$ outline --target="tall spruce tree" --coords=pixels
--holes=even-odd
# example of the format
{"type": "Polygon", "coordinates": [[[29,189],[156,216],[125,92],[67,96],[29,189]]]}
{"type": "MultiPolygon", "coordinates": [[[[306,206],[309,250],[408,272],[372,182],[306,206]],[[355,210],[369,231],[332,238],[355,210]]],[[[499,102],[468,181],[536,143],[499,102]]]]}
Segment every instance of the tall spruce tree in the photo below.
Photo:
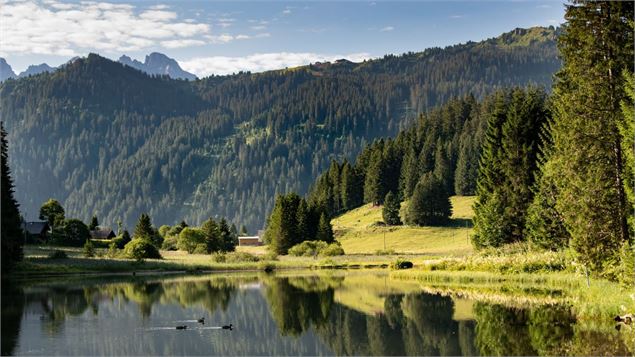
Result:
{"type": "Polygon", "coordinates": [[[327,215],[323,212],[320,216],[317,232],[316,239],[322,241],[330,243],[334,241],[334,237],[332,227],[330,220],[327,215]]]}
{"type": "Polygon", "coordinates": [[[387,177],[385,172],[386,170],[386,163],[383,156],[382,147],[376,147],[373,151],[366,174],[364,186],[364,201],[378,205],[382,204],[386,193],[387,193],[387,187],[386,183],[387,177]]]}
{"type": "Polygon", "coordinates": [[[414,142],[411,142],[406,150],[401,169],[400,180],[400,192],[404,199],[408,198],[411,196],[414,189],[419,179],[418,153],[415,147],[414,142]]]}
{"type": "MultiPolygon", "coordinates": [[[[635,229],[635,107],[635,73],[624,70],[624,76],[626,80],[625,89],[627,96],[621,103],[622,107],[623,118],[619,123],[619,130],[621,137],[621,145],[623,153],[624,162],[623,177],[627,202],[628,202],[629,210],[632,214],[628,216],[628,225],[631,230],[631,240],[634,234],[633,229],[635,229]]],[[[631,27],[635,23],[631,21],[631,27]]]]}
{"type": "Polygon", "coordinates": [[[151,240],[155,233],[155,231],[152,225],[151,220],[148,214],[142,213],[135,227],[133,234],[133,239],[147,239],[151,240]]]}
{"type": "Polygon", "coordinates": [[[1,222],[1,235],[2,263],[1,265],[3,273],[9,272],[16,262],[21,260],[23,255],[23,250],[24,234],[21,227],[21,220],[17,202],[14,197],[14,190],[13,181],[10,174],[10,169],[8,165],[8,146],[6,138],[7,134],[2,123],[0,121],[0,152],[1,162],[0,166],[1,170],[1,222]]]}
{"type": "Polygon", "coordinates": [[[345,161],[342,168],[341,179],[341,199],[343,210],[349,210],[361,206],[363,202],[363,183],[361,181],[356,169],[346,161],[345,161]]]}
{"type": "Polygon", "coordinates": [[[625,98],[623,70],[633,66],[634,42],[632,23],[634,13],[633,2],[585,1],[575,1],[566,7],[565,18],[567,22],[563,27],[563,33],[559,38],[559,48],[564,64],[557,76],[554,91],[553,153],[550,159],[556,174],[555,183],[558,194],[556,205],[571,236],[571,244],[577,253],[579,262],[593,271],[603,271],[608,261],[614,261],[620,246],[631,238],[627,218],[632,212],[628,206],[626,188],[624,180],[624,155],[619,128],[621,117],[620,104],[625,98]]]}
{"type": "Polygon", "coordinates": [[[391,191],[386,195],[384,201],[384,205],[382,211],[382,216],[385,224],[390,225],[401,225],[400,215],[400,202],[397,196],[391,191]]]}
{"type": "Polygon", "coordinates": [[[96,215],[93,215],[90,222],[88,226],[88,229],[91,231],[95,230],[99,225],[98,219],[96,215]]]}
{"type": "Polygon", "coordinates": [[[298,243],[297,221],[297,217],[296,213],[302,199],[296,193],[291,193],[286,195],[280,195],[276,198],[276,202],[272,213],[269,217],[265,234],[265,239],[269,244],[269,249],[276,254],[286,254],[289,248],[298,243]]]}
{"type": "Polygon", "coordinates": [[[491,117],[486,144],[483,157],[476,209],[476,221],[475,234],[473,241],[477,247],[486,246],[498,246],[505,243],[525,240],[525,227],[527,210],[533,199],[533,188],[538,162],[538,155],[542,147],[541,133],[548,118],[545,102],[545,92],[534,88],[528,90],[514,89],[506,96],[508,100],[500,101],[491,117]],[[493,200],[488,199],[495,196],[493,200]]]}
{"type": "Polygon", "coordinates": [[[204,222],[201,226],[201,230],[205,238],[204,237],[206,248],[208,253],[220,251],[223,246],[220,235],[219,227],[217,223],[214,219],[210,217],[209,219],[204,222]]]}

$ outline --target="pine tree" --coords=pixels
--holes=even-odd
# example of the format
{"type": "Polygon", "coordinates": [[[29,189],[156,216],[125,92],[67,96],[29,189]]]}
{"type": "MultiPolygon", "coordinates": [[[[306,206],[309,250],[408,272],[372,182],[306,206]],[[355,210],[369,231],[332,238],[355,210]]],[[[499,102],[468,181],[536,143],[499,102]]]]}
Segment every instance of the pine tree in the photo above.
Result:
{"type": "Polygon", "coordinates": [[[324,242],[330,243],[334,241],[334,237],[332,227],[330,220],[326,214],[322,213],[320,216],[319,222],[316,239],[322,241],[326,241],[324,242]]]}
{"type": "Polygon", "coordinates": [[[437,141],[435,153],[435,164],[433,173],[444,186],[446,191],[452,194],[454,187],[454,178],[450,163],[446,154],[446,150],[443,146],[443,142],[440,137],[437,141]]]}
{"type": "Polygon", "coordinates": [[[341,179],[341,199],[343,210],[347,211],[360,206],[363,204],[363,183],[360,179],[357,169],[352,166],[346,161],[345,161],[342,168],[341,179]]]}
{"type": "Polygon", "coordinates": [[[90,231],[94,231],[99,225],[98,219],[96,215],[93,215],[92,217],[89,225],[88,228],[90,231]]]}
{"type": "Polygon", "coordinates": [[[407,214],[406,221],[409,225],[426,226],[437,226],[447,224],[452,210],[450,199],[443,183],[439,180],[437,176],[431,173],[425,173],[417,184],[414,191],[409,204],[407,214]]]}
{"type": "Polygon", "coordinates": [[[276,198],[276,202],[272,213],[268,219],[265,235],[265,239],[269,244],[269,249],[277,254],[286,254],[288,249],[299,242],[297,231],[297,220],[296,213],[300,204],[301,200],[297,194],[293,193],[285,195],[280,195],[276,198]]]}
{"type": "Polygon", "coordinates": [[[385,163],[382,152],[381,147],[377,147],[373,152],[365,178],[364,189],[364,201],[372,203],[375,205],[379,205],[383,203],[383,199],[386,193],[386,184],[385,163]]]}
{"type": "Polygon", "coordinates": [[[296,224],[297,234],[300,240],[312,240],[316,238],[311,235],[310,222],[310,213],[309,208],[305,200],[301,198],[301,200],[296,213],[296,224]]]}
{"type": "Polygon", "coordinates": [[[385,224],[390,225],[400,225],[401,223],[400,217],[399,215],[401,206],[398,197],[390,191],[386,196],[384,200],[384,205],[382,211],[382,216],[385,224]]]}
{"type": "Polygon", "coordinates": [[[145,239],[152,240],[155,233],[155,231],[151,223],[151,220],[148,214],[142,213],[135,227],[133,235],[133,239],[145,239]]]}
{"type": "Polygon", "coordinates": [[[419,179],[418,153],[415,148],[414,143],[411,143],[406,151],[406,153],[403,159],[400,176],[400,188],[401,196],[405,199],[410,197],[419,179]]]}
{"type": "Polygon", "coordinates": [[[234,251],[237,244],[237,237],[231,230],[230,226],[225,218],[221,218],[220,222],[218,224],[218,229],[220,240],[219,238],[220,244],[220,251],[227,252],[234,251]]]}
{"type": "Polygon", "coordinates": [[[0,122],[0,152],[1,162],[0,166],[1,170],[1,218],[0,222],[1,226],[1,238],[0,236],[2,255],[2,272],[5,273],[9,272],[16,262],[21,260],[23,256],[23,252],[24,232],[22,232],[20,215],[17,202],[14,197],[14,188],[8,163],[8,147],[6,137],[7,133],[4,129],[3,123],[0,122]]]}
{"type": "Polygon", "coordinates": [[[628,206],[624,179],[624,157],[619,130],[619,123],[622,116],[620,104],[625,98],[623,69],[632,68],[634,48],[632,21],[634,15],[633,2],[610,2],[576,1],[566,7],[565,18],[567,22],[559,39],[559,48],[564,64],[557,77],[554,89],[553,153],[551,157],[558,195],[556,205],[571,236],[571,246],[575,249],[579,262],[592,271],[603,271],[608,261],[615,261],[620,247],[631,238],[627,218],[632,212],[628,206]]]}
{"type": "Polygon", "coordinates": [[[219,226],[211,216],[209,219],[204,222],[201,226],[201,230],[205,237],[205,242],[206,248],[208,253],[216,252],[222,250],[222,246],[223,246],[220,235],[219,226]]]}
{"type": "Polygon", "coordinates": [[[245,225],[241,225],[240,234],[242,236],[246,236],[248,235],[248,231],[245,225]]]}
{"type": "MultiPolygon", "coordinates": [[[[621,140],[621,145],[623,153],[624,168],[623,171],[623,178],[626,196],[630,212],[635,212],[635,107],[635,74],[624,69],[625,84],[625,90],[627,97],[621,102],[623,118],[618,123],[621,140]]],[[[632,214],[628,216],[628,225],[631,229],[631,238],[634,234],[633,229],[635,229],[635,215],[632,214]]],[[[633,21],[630,25],[633,26],[633,21]]]]}

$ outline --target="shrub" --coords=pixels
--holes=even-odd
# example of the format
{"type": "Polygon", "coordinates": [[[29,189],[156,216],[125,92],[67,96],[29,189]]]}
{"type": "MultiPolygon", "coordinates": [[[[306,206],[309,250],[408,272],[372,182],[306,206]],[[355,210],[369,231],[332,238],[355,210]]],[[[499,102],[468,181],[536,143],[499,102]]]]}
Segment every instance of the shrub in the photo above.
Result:
{"type": "Polygon", "coordinates": [[[200,244],[197,244],[193,252],[195,254],[208,254],[206,244],[202,243],[198,243],[200,244]]]}
{"type": "Polygon", "coordinates": [[[243,252],[231,252],[227,253],[217,252],[212,254],[212,261],[219,263],[228,263],[251,262],[257,262],[261,259],[257,256],[249,253],[243,252]]]}
{"type": "Polygon", "coordinates": [[[288,250],[288,254],[294,256],[317,256],[320,252],[320,251],[328,246],[327,242],[319,241],[305,241],[292,247],[288,250]]]}
{"type": "Polygon", "coordinates": [[[114,242],[112,242],[109,246],[106,256],[110,258],[116,258],[119,254],[119,249],[117,248],[117,244],[114,242]]]}
{"type": "Polygon", "coordinates": [[[319,252],[320,257],[321,256],[337,256],[344,255],[345,253],[342,247],[337,243],[333,243],[331,244],[330,244],[319,252]]]}
{"type": "Polygon", "coordinates": [[[205,234],[199,229],[186,227],[178,234],[177,245],[178,249],[187,251],[189,254],[193,253],[196,248],[198,244],[205,244],[205,234]]]}
{"type": "Polygon", "coordinates": [[[54,260],[68,259],[68,254],[67,256],[66,252],[60,250],[56,250],[49,254],[48,258],[54,260]]]}
{"type": "Polygon", "coordinates": [[[84,245],[83,248],[83,256],[86,257],[94,257],[95,255],[95,248],[91,240],[89,238],[84,245]]]}
{"type": "Polygon", "coordinates": [[[409,261],[399,258],[391,264],[391,268],[394,269],[409,269],[413,267],[413,263],[409,261]]]}
{"type": "Polygon", "coordinates": [[[131,239],[129,232],[125,229],[121,234],[112,240],[116,245],[118,249],[124,249],[125,245],[132,240],[131,239]]]}
{"type": "Polygon", "coordinates": [[[164,239],[164,240],[161,247],[162,250],[172,251],[176,251],[177,249],[177,237],[173,236],[169,236],[164,239]]]}
{"type": "Polygon", "coordinates": [[[160,259],[162,258],[159,252],[155,246],[147,239],[135,239],[126,244],[124,248],[124,254],[127,258],[134,259],[138,261],[142,261],[145,259],[160,259]]]}

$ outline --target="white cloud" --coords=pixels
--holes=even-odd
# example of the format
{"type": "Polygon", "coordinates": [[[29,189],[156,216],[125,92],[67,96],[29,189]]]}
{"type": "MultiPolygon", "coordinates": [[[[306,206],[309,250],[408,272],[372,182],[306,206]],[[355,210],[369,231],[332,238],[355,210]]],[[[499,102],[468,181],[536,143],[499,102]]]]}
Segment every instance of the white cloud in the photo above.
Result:
{"type": "Polygon", "coordinates": [[[38,1],[31,0],[22,2],[6,1],[0,2],[0,31],[2,38],[0,45],[0,55],[15,54],[32,54],[72,56],[92,51],[112,53],[141,50],[150,47],[160,45],[169,48],[174,48],[203,44],[202,36],[210,35],[210,26],[193,20],[181,21],[176,13],[168,10],[169,6],[159,5],[138,9],[134,5],[84,1],[77,3],[68,3],[54,0],[38,1]]]}
{"type": "Polygon", "coordinates": [[[284,15],[288,15],[292,13],[292,10],[288,8],[282,11],[283,16],[284,15]]]}
{"type": "Polygon", "coordinates": [[[465,17],[465,15],[452,15],[448,17],[451,19],[461,19],[465,17]]]}
{"type": "Polygon", "coordinates": [[[190,39],[181,39],[183,40],[176,39],[178,40],[174,40],[162,41],[161,44],[163,47],[171,49],[187,47],[204,45],[205,41],[190,39]]]}
{"type": "Polygon", "coordinates": [[[379,30],[380,32],[384,32],[393,31],[395,28],[392,26],[388,26],[384,27],[379,30]]]}
{"type": "Polygon", "coordinates": [[[338,59],[345,58],[354,62],[359,62],[372,57],[367,53],[356,53],[345,55],[335,55],[312,53],[298,53],[282,52],[280,53],[270,53],[256,54],[240,57],[215,56],[211,57],[201,57],[179,62],[182,68],[201,77],[208,76],[214,74],[219,75],[235,73],[243,71],[259,72],[303,65],[317,62],[334,61],[338,59]]]}

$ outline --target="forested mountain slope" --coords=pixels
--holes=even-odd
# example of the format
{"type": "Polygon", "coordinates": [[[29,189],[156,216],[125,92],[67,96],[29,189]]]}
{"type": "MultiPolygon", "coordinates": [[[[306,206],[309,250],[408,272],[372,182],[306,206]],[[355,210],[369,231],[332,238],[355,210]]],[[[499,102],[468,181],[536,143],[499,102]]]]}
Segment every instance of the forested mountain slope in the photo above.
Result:
{"type": "Polygon", "coordinates": [[[303,193],[333,159],[354,158],[370,140],[380,136],[389,136],[413,122],[418,114],[453,97],[471,93],[478,99],[501,87],[531,84],[550,87],[552,74],[560,67],[555,42],[556,30],[549,28],[534,28],[527,30],[518,29],[494,39],[384,58],[360,63],[341,61],[256,74],[244,73],[228,76],[214,76],[191,82],[154,77],[96,55],[74,61],[57,71],[17,80],[8,80],[0,85],[0,116],[9,134],[11,164],[16,184],[16,196],[28,218],[35,219],[41,203],[51,196],[60,199],[69,215],[87,219],[95,212],[102,223],[113,225],[120,219],[130,228],[141,212],[149,212],[155,224],[174,223],[183,218],[190,223],[198,223],[210,216],[224,216],[253,230],[261,227],[277,193],[292,191],[303,193]]]}

